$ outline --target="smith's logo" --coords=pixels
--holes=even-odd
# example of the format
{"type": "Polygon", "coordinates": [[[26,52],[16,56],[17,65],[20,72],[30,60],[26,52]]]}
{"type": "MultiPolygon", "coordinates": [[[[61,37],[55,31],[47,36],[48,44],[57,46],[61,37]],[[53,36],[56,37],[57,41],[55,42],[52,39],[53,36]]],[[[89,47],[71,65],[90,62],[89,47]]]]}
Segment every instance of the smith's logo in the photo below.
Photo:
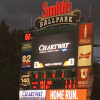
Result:
{"type": "Polygon", "coordinates": [[[89,56],[90,58],[91,52],[90,52],[86,54],[82,54],[82,52],[79,57],[79,59],[83,58],[87,58],[88,60],[89,56]]]}
{"type": "Polygon", "coordinates": [[[81,11],[76,9],[77,10],[73,11],[72,10],[71,4],[72,5],[69,1],[70,0],[63,0],[60,4],[57,0],[56,5],[48,7],[48,3],[46,1],[42,6],[42,7],[44,11],[43,13],[42,11],[42,17],[39,17],[35,19],[35,28],[36,30],[40,30],[46,27],[57,25],[62,24],[77,24],[77,22],[79,22],[81,18],[81,11]]]}
{"type": "Polygon", "coordinates": [[[46,12],[44,13],[46,14],[42,13],[42,17],[47,17],[57,15],[71,12],[72,7],[71,6],[71,2],[70,4],[69,0],[66,0],[66,2],[65,4],[65,0],[63,0],[60,4],[57,0],[56,5],[48,7],[48,3],[46,2],[44,3],[42,7],[44,8],[42,9],[46,12]]]}

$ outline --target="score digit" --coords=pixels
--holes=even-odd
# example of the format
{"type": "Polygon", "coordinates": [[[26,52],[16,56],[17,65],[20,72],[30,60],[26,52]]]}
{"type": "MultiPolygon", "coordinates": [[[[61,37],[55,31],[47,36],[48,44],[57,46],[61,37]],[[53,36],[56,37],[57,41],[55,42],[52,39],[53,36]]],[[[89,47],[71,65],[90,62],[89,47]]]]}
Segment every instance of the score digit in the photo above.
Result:
{"type": "Polygon", "coordinates": [[[29,33],[25,34],[25,38],[26,42],[28,40],[30,40],[31,35],[32,34],[29,33]]]}
{"type": "Polygon", "coordinates": [[[62,72],[62,78],[64,78],[65,74],[65,72],[62,72]]]}
{"type": "Polygon", "coordinates": [[[44,73],[43,76],[43,78],[46,78],[46,73],[44,73]]]}
{"type": "Polygon", "coordinates": [[[35,79],[38,79],[38,74],[36,72],[35,77],[35,79]]]}
{"type": "Polygon", "coordinates": [[[53,71],[52,76],[52,78],[55,78],[55,73],[53,71]]]}

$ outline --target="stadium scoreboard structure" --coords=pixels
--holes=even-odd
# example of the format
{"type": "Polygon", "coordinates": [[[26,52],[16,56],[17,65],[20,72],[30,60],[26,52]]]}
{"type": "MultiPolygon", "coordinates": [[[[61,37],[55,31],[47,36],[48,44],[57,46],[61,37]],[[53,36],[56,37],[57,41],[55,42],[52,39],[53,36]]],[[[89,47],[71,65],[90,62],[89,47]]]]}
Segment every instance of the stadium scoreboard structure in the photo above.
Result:
{"type": "MultiPolygon", "coordinates": [[[[91,73],[93,69],[93,39],[94,35],[93,32],[94,27],[93,23],[86,23],[77,25],[77,22],[81,21],[80,20],[80,12],[79,10],[71,11],[71,3],[67,0],[65,1],[68,3],[64,3],[64,0],[62,2],[62,7],[67,4],[68,9],[69,9],[67,14],[53,15],[52,14],[44,15],[44,13],[42,13],[42,17],[37,18],[35,21],[35,29],[39,30],[38,31],[25,33],[22,34],[22,40],[21,61],[20,81],[19,94],[19,100],[32,100],[30,99],[37,100],[67,100],[86,100],[88,91],[87,89],[88,81],[88,73],[91,73]],[[57,25],[61,24],[76,24],[62,27],[58,27],[50,29],[39,31],[42,29],[46,27],[55,26],[53,25],[57,25]],[[71,12],[73,16],[70,15],[71,12]]],[[[43,6],[44,11],[47,11],[46,10],[45,6],[48,4],[44,3],[43,6]]],[[[56,8],[54,9],[58,9],[56,4],[56,8]]],[[[52,7],[48,7],[49,10],[52,7]]],[[[58,2],[55,3],[58,4],[58,2]]]]}

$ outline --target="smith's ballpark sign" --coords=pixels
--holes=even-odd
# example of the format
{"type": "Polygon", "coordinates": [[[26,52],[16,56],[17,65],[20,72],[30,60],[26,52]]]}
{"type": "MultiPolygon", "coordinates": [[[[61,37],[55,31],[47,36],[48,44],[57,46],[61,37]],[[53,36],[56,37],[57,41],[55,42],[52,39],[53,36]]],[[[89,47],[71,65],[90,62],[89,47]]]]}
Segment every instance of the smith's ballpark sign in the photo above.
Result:
{"type": "Polygon", "coordinates": [[[66,1],[64,0],[63,1],[59,3],[58,0],[55,5],[48,7],[48,3],[46,1],[42,6],[42,7],[44,11],[43,13],[42,11],[42,17],[39,17],[35,19],[35,28],[36,30],[40,30],[46,27],[48,27],[61,24],[76,24],[80,21],[81,17],[81,11],[77,9],[74,10],[76,11],[72,11],[72,3],[67,0],[66,1]]]}

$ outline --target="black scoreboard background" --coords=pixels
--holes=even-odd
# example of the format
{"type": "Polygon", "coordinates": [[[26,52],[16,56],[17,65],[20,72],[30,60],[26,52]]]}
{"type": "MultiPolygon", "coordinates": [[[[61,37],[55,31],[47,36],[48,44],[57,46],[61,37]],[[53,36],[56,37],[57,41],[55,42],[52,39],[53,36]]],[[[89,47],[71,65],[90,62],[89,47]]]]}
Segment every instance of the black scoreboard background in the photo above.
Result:
{"type": "MultiPolygon", "coordinates": [[[[31,68],[27,70],[25,70],[24,69],[20,72],[22,73],[20,77],[20,89],[23,90],[30,90],[49,89],[65,89],[70,88],[68,89],[76,88],[77,74],[77,67],[78,43],[78,31],[79,26],[77,25],[73,26],[61,27],[48,30],[38,31],[37,32],[24,34],[22,39],[23,43],[26,43],[26,45],[28,40],[29,42],[30,41],[32,45],[31,56],[30,62],[31,66],[31,68]],[[22,74],[25,73],[28,71],[29,74],[30,72],[30,76],[26,75],[22,74]],[[27,41],[23,41],[24,39],[27,41]]],[[[21,53],[27,53],[27,51],[23,52],[21,53]]],[[[27,57],[26,60],[28,59],[27,57]]],[[[25,69],[27,69],[26,67],[25,69]]]]}
{"type": "Polygon", "coordinates": [[[77,74],[77,60],[78,42],[78,26],[77,25],[73,26],[63,27],[51,29],[35,32],[33,38],[32,54],[31,69],[31,89],[35,90],[40,89],[53,89],[76,88],[77,74]],[[71,63],[72,61],[72,65],[71,63]]]}

